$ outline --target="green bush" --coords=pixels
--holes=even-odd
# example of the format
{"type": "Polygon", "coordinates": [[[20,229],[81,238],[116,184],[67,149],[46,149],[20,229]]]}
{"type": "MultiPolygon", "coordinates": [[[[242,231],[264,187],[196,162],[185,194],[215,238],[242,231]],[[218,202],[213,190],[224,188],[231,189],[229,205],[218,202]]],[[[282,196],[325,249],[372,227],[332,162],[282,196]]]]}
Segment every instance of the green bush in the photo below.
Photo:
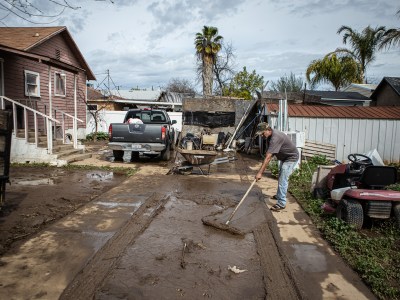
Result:
{"type": "Polygon", "coordinates": [[[96,133],[91,133],[87,135],[86,136],[86,141],[94,141],[95,135],[97,141],[104,140],[108,140],[109,138],[108,133],[106,132],[98,132],[96,133]]]}

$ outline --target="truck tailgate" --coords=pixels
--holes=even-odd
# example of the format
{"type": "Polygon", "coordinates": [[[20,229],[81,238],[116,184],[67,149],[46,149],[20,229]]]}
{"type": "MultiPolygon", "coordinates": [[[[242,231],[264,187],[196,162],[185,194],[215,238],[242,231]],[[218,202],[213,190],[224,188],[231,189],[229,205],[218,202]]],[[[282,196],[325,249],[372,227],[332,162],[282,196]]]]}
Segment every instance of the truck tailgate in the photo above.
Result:
{"type": "Polygon", "coordinates": [[[112,133],[111,142],[120,142],[143,143],[158,143],[162,142],[161,137],[161,132],[160,125],[154,124],[127,124],[119,123],[121,124],[113,123],[112,126],[112,133]]]}

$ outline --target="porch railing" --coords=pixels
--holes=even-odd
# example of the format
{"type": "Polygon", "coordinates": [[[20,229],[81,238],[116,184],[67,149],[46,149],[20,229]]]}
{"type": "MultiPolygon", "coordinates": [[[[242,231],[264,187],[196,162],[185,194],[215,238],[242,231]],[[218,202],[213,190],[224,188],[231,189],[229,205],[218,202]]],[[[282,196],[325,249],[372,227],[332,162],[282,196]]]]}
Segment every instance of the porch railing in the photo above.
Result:
{"type": "Polygon", "coordinates": [[[28,113],[33,114],[34,136],[36,148],[39,146],[39,133],[38,118],[43,118],[44,122],[44,129],[47,135],[47,150],[50,155],[53,151],[53,134],[52,132],[53,124],[57,124],[61,122],[53,118],[48,116],[32,108],[22,104],[17,101],[11,99],[4,96],[0,96],[0,109],[6,109],[6,104],[10,102],[13,114],[13,134],[17,137],[18,127],[18,123],[17,106],[24,110],[22,115],[24,127],[24,136],[25,140],[29,143],[29,122],[28,113]]]}
{"type": "MultiPolygon", "coordinates": [[[[57,115],[61,115],[61,123],[62,139],[64,144],[66,140],[66,129],[65,131],[66,118],[70,118],[72,121],[72,139],[74,148],[76,149],[78,145],[77,132],[77,122],[84,122],[84,121],[76,117],[61,110],[52,108],[52,115],[56,120],[57,118],[58,120],[57,115]]],[[[47,106],[45,106],[45,110],[47,113],[47,106]]]]}

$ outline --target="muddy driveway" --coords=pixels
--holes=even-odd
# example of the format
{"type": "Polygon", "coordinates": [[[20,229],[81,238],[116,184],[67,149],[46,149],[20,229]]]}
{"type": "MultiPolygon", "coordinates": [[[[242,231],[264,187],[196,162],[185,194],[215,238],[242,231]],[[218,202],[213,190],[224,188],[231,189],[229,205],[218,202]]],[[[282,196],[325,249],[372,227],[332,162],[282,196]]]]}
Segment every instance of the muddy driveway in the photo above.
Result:
{"type": "MultiPolygon", "coordinates": [[[[290,254],[287,247],[293,249],[291,243],[282,243],[282,229],[266,205],[268,198],[265,193],[266,187],[255,186],[230,224],[245,232],[245,236],[237,236],[202,224],[201,219],[219,210],[221,223],[225,221],[252,181],[258,161],[239,158],[236,162],[212,166],[210,176],[196,175],[165,175],[171,166],[155,161],[113,163],[107,154],[102,153],[93,158],[97,164],[128,165],[139,169],[138,173],[107,190],[101,183],[96,197],[86,196],[83,188],[91,185],[86,181],[81,191],[67,199],[86,198],[88,202],[56,221],[50,222],[36,233],[16,243],[1,257],[0,278],[0,299],[11,299],[191,299],[297,299],[301,298],[320,299],[325,295],[349,299],[346,295],[355,295],[360,299],[374,299],[358,278],[348,270],[339,269],[337,259],[332,263],[327,262],[324,270],[310,268],[311,261],[307,261],[307,269],[300,263],[294,266],[293,259],[299,253],[290,254]],[[328,277],[327,272],[335,274],[335,286],[328,280],[330,291],[322,286],[328,277]]],[[[67,197],[54,190],[51,197],[67,197]]],[[[315,247],[327,248],[319,242],[315,247]]],[[[71,184],[68,192],[77,187],[71,184]]],[[[297,238],[304,234],[300,229],[297,238]]]]}

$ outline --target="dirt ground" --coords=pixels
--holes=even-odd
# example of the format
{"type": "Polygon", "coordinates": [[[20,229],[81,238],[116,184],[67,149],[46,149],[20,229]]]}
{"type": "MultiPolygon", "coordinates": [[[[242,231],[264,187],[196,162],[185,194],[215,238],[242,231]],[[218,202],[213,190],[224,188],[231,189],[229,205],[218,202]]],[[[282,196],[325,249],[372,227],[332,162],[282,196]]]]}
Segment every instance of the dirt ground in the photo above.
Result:
{"type": "Polygon", "coordinates": [[[88,147],[94,154],[92,158],[76,164],[98,166],[131,167],[139,171],[130,178],[104,171],[72,170],[61,168],[37,168],[15,167],[11,169],[11,186],[7,186],[6,204],[0,213],[1,248],[0,265],[0,298],[17,299],[200,299],[208,298],[221,299],[375,299],[358,277],[341,262],[315,234],[306,215],[291,201],[295,217],[288,211],[273,215],[266,205],[277,181],[271,180],[272,184],[255,185],[230,224],[244,232],[245,236],[238,236],[202,224],[201,219],[218,211],[217,218],[223,224],[250,185],[259,162],[253,158],[239,157],[235,162],[212,166],[210,175],[165,175],[173,165],[174,158],[168,163],[155,159],[142,158],[133,162],[126,156],[122,162],[114,162],[110,152],[101,144],[88,147]],[[312,245],[307,244],[311,236],[314,240],[312,245]]]}
{"type": "Polygon", "coordinates": [[[6,200],[0,211],[0,255],[8,251],[12,245],[30,238],[34,234],[44,229],[51,224],[87,203],[91,201],[103,193],[116,186],[124,180],[126,176],[112,172],[97,170],[70,170],[62,168],[50,167],[26,167],[18,166],[10,168],[10,180],[11,184],[6,186],[6,200]]]}

